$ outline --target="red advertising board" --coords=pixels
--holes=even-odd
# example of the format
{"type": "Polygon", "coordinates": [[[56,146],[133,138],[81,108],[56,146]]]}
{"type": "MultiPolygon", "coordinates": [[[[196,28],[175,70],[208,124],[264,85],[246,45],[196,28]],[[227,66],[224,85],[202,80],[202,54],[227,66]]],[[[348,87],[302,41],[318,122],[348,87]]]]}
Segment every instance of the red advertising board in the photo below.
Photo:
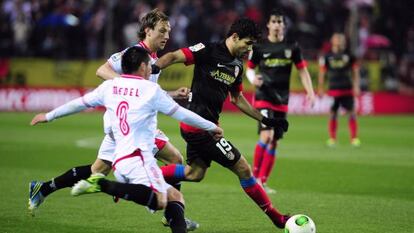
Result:
{"type": "MultiPolygon", "coordinates": [[[[67,102],[84,94],[88,90],[72,88],[0,88],[0,111],[47,111],[67,102]]],[[[393,93],[383,92],[377,92],[375,93],[367,92],[356,98],[356,105],[359,113],[364,115],[371,114],[399,114],[414,113],[414,96],[405,96],[393,93]]],[[[333,99],[328,96],[318,97],[315,105],[311,108],[307,102],[306,97],[304,93],[291,93],[288,107],[290,114],[328,114],[333,99]]],[[[223,111],[238,111],[236,107],[227,100],[224,104],[223,111]]],[[[243,95],[251,102],[254,93],[248,92],[243,95]]]]}

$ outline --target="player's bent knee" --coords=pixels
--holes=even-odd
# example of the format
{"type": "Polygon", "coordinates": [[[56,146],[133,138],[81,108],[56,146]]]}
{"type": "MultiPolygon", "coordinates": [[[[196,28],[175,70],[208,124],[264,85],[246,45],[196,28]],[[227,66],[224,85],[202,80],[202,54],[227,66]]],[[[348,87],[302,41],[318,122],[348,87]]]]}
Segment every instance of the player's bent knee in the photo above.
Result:
{"type": "Polygon", "coordinates": [[[111,170],[111,166],[106,162],[100,159],[96,159],[96,161],[92,164],[91,168],[91,172],[94,173],[101,173],[107,175],[109,174],[111,170]]]}
{"type": "Polygon", "coordinates": [[[170,164],[183,164],[183,157],[179,150],[170,144],[167,144],[162,150],[157,153],[156,157],[163,160],[163,162],[170,164]]]}
{"type": "Polygon", "coordinates": [[[184,199],[182,193],[173,187],[172,187],[168,189],[167,194],[167,200],[168,202],[175,201],[180,202],[184,204],[184,199]]]}
{"type": "Polygon", "coordinates": [[[183,157],[179,151],[177,149],[174,153],[173,151],[173,157],[172,155],[170,163],[175,164],[183,164],[183,157]]]}
{"type": "Polygon", "coordinates": [[[161,193],[154,193],[156,194],[157,202],[157,210],[161,210],[166,208],[167,204],[167,196],[165,194],[161,193]]]}

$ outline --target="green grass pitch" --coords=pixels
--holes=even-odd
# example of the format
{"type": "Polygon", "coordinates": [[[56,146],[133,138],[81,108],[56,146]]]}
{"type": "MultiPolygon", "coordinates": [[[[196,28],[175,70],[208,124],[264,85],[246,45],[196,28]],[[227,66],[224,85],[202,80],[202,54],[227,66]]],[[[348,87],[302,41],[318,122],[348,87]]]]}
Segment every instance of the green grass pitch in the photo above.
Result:
{"type": "MultiPolygon", "coordinates": [[[[290,130],[284,139],[280,142],[276,167],[268,183],[279,192],[271,197],[275,205],[284,213],[305,213],[315,221],[319,233],[388,233],[393,232],[414,233],[414,116],[365,116],[359,117],[361,148],[350,148],[346,117],[341,117],[339,124],[339,145],[335,148],[327,148],[324,144],[327,138],[327,116],[290,116],[290,130]]],[[[64,118],[51,123],[34,127],[28,126],[33,113],[0,113],[0,188],[0,233],[31,232],[94,232],[98,233],[133,232],[170,232],[160,224],[161,212],[151,216],[144,208],[133,203],[124,201],[114,205],[111,197],[104,194],[98,194],[75,197],[70,196],[68,188],[50,195],[40,207],[36,217],[27,215],[28,183],[32,180],[47,180],[75,166],[88,164],[95,160],[98,147],[103,136],[102,127],[102,113],[88,113],[64,118]]],[[[257,233],[284,232],[275,228],[269,220],[242,190],[236,176],[215,163],[208,171],[205,179],[200,183],[184,183],[182,188],[186,201],[186,215],[202,224],[199,233],[257,233]]],[[[254,146],[257,140],[256,123],[249,118],[240,114],[223,114],[221,121],[227,139],[233,142],[247,159],[251,161],[254,146]]],[[[160,115],[159,127],[169,136],[172,143],[185,153],[185,145],[179,135],[177,122],[160,115]]]]}

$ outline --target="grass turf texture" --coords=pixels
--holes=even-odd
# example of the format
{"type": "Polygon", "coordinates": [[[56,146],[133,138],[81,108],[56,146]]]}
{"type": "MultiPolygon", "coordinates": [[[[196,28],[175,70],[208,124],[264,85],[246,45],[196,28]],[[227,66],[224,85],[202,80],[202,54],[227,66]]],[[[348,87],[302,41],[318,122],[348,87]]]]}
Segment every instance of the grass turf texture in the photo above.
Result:
{"type": "MultiPolygon", "coordinates": [[[[414,117],[408,116],[359,117],[361,148],[350,147],[346,118],[342,116],[339,122],[339,143],[336,148],[324,147],[327,136],[327,116],[290,116],[290,131],[279,144],[277,165],[267,184],[279,192],[271,197],[275,205],[283,212],[308,214],[315,222],[319,233],[376,232],[414,233],[414,117]]],[[[114,205],[111,197],[104,194],[96,194],[72,198],[66,188],[49,196],[39,209],[35,218],[27,215],[28,183],[32,180],[48,180],[75,166],[87,164],[95,160],[102,135],[102,113],[90,113],[67,117],[48,124],[35,127],[28,126],[34,113],[0,113],[0,152],[1,156],[0,171],[0,232],[133,232],[170,232],[160,224],[161,212],[151,215],[144,208],[133,203],[124,201],[114,205]]],[[[201,183],[184,183],[182,188],[186,201],[186,215],[200,223],[201,227],[197,232],[217,233],[280,232],[243,192],[236,177],[221,166],[214,163],[201,183]]],[[[257,140],[256,123],[246,116],[234,114],[224,114],[221,120],[227,138],[251,161],[253,149],[257,140]]],[[[184,153],[185,145],[179,135],[177,122],[164,116],[160,116],[160,127],[170,138],[171,142],[184,153]]]]}

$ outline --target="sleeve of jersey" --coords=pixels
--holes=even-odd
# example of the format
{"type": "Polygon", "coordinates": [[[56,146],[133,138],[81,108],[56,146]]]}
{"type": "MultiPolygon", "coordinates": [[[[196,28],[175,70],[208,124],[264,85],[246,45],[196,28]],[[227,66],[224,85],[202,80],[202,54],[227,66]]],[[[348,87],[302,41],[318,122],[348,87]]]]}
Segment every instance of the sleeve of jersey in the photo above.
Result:
{"type": "Polygon", "coordinates": [[[230,90],[232,92],[239,92],[243,91],[243,85],[241,81],[240,83],[236,84],[233,85],[230,90]]]}
{"type": "Polygon", "coordinates": [[[73,100],[63,105],[62,105],[47,113],[46,116],[47,121],[51,121],[55,119],[74,114],[82,111],[88,108],[93,107],[100,105],[101,105],[102,101],[101,100],[100,93],[102,90],[103,83],[98,88],[91,92],[83,96],[73,100]]]}
{"type": "Polygon", "coordinates": [[[175,119],[185,123],[185,124],[201,129],[208,131],[214,130],[217,126],[213,123],[203,118],[195,113],[180,106],[178,106],[178,107],[174,113],[169,116],[173,117],[175,119]]]}
{"type": "Polygon", "coordinates": [[[178,109],[179,105],[169,96],[167,92],[163,90],[158,86],[155,90],[155,94],[151,101],[153,101],[151,103],[155,108],[157,111],[162,112],[162,113],[167,115],[171,115],[178,109]]]}
{"type": "Polygon", "coordinates": [[[326,72],[327,70],[325,59],[325,57],[324,56],[320,56],[318,60],[319,70],[321,72],[326,72]]]}
{"type": "Polygon", "coordinates": [[[298,70],[303,69],[307,67],[307,62],[303,57],[301,51],[301,49],[296,44],[296,46],[293,50],[293,52],[292,57],[296,67],[298,70]]]}
{"type": "Polygon", "coordinates": [[[187,65],[191,65],[195,63],[195,61],[193,53],[189,48],[181,48],[181,50],[183,53],[186,59],[185,63],[183,64],[187,65]]]}
{"type": "Polygon", "coordinates": [[[111,56],[107,61],[115,72],[119,74],[122,74],[122,69],[121,60],[123,52],[124,51],[120,52],[119,52],[112,55],[111,56]]]}
{"type": "Polygon", "coordinates": [[[351,55],[351,59],[352,69],[354,69],[354,70],[359,68],[360,66],[358,61],[354,55],[351,55]]]}
{"type": "Polygon", "coordinates": [[[255,68],[257,63],[258,63],[256,48],[254,46],[252,51],[250,51],[248,59],[247,64],[246,64],[248,68],[253,69],[255,68]]]}
{"type": "Polygon", "coordinates": [[[58,118],[77,113],[84,110],[88,108],[84,103],[82,97],[73,100],[69,102],[54,109],[46,114],[46,117],[47,121],[51,121],[58,118]]]}

